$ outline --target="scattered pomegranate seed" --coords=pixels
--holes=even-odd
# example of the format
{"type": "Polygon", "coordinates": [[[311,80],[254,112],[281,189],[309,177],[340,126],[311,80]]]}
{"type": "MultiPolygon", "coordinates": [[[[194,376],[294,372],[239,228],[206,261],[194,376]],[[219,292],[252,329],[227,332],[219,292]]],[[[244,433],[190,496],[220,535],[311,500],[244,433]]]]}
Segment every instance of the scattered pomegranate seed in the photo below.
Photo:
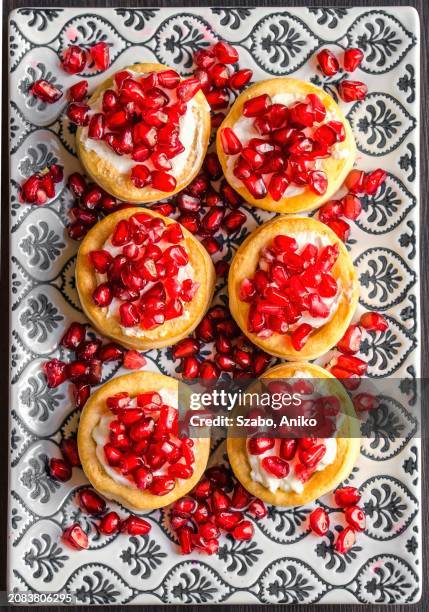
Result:
{"type": "Polygon", "coordinates": [[[268,511],[263,501],[259,499],[255,499],[251,501],[248,507],[248,513],[256,519],[261,519],[267,516],[268,511]]]}
{"type": "Polygon", "coordinates": [[[350,506],[345,509],[345,518],[347,522],[354,531],[363,532],[366,526],[366,521],[365,514],[362,509],[357,506],[350,506]]]}
{"type": "Polygon", "coordinates": [[[123,360],[123,365],[126,369],[137,370],[143,368],[147,363],[146,358],[137,351],[133,349],[129,349],[124,353],[123,360]]]}
{"type": "Polygon", "coordinates": [[[52,388],[56,387],[62,383],[67,379],[66,367],[66,363],[55,358],[43,364],[43,369],[46,379],[48,388],[52,388]]]}
{"type": "Polygon", "coordinates": [[[336,219],[338,220],[329,221],[326,223],[335,233],[343,242],[347,242],[350,234],[350,228],[349,224],[342,219],[336,219]]]}
{"type": "Polygon", "coordinates": [[[89,542],[87,534],[83,530],[77,522],[64,530],[62,537],[63,542],[68,545],[77,550],[85,549],[89,549],[89,542]]]}
{"type": "Polygon", "coordinates": [[[361,316],[360,321],[360,325],[365,329],[369,331],[379,331],[383,332],[387,330],[389,326],[387,319],[382,315],[378,313],[374,312],[366,312],[361,316]]]}
{"type": "Polygon", "coordinates": [[[350,506],[356,505],[360,501],[361,495],[358,489],[354,487],[350,486],[346,486],[336,490],[334,494],[335,502],[340,508],[344,508],[350,506]]]}
{"type": "Polygon", "coordinates": [[[43,101],[49,104],[52,104],[58,101],[62,96],[62,91],[47,81],[43,79],[39,79],[32,84],[30,88],[31,93],[38,98],[43,101]]]}
{"type": "Polygon", "coordinates": [[[346,527],[339,533],[335,542],[335,550],[341,554],[346,554],[354,546],[356,539],[354,531],[350,527],[346,527]]]}
{"type": "Polygon", "coordinates": [[[306,323],[302,323],[292,332],[291,337],[291,342],[293,347],[296,351],[300,351],[303,347],[307,341],[313,329],[310,325],[306,323]]]}
{"type": "Polygon", "coordinates": [[[338,343],[337,348],[343,353],[349,354],[353,354],[359,351],[360,349],[362,337],[362,332],[359,325],[351,325],[346,331],[344,335],[338,343]]]}
{"type": "Polygon", "coordinates": [[[327,76],[334,76],[339,70],[339,62],[335,56],[329,49],[323,49],[317,53],[316,57],[320,67],[323,73],[327,76]]]}
{"type": "Polygon", "coordinates": [[[69,88],[68,93],[70,100],[76,102],[80,102],[84,100],[88,93],[88,81],[85,79],[78,82],[69,88]]]}
{"type": "Polygon", "coordinates": [[[342,198],[341,203],[343,211],[344,216],[349,219],[356,220],[359,216],[362,210],[361,200],[356,195],[348,194],[342,198]]]}
{"type": "Polygon", "coordinates": [[[382,184],[384,183],[387,177],[387,173],[381,169],[376,169],[370,173],[365,176],[364,183],[364,188],[367,195],[374,195],[382,184]]]}
{"type": "Polygon", "coordinates": [[[363,51],[358,48],[349,48],[345,50],[343,62],[344,68],[347,72],[354,72],[360,65],[364,57],[363,51]]]}
{"type": "Polygon", "coordinates": [[[88,513],[94,515],[101,514],[105,510],[106,504],[105,500],[100,497],[94,490],[90,489],[82,489],[78,494],[78,502],[81,508],[88,513]]]}
{"type": "Polygon", "coordinates": [[[367,94],[368,90],[367,86],[363,83],[358,81],[344,80],[339,83],[338,88],[338,92],[342,100],[346,102],[349,102],[366,99],[365,98],[367,94]]]}
{"type": "Polygon", "coordinates": [[[229,77],[229,87],[237,90],[241,89],[247,85],[250,81],[253,75],[252,71],[249,69],[241,69],[234,73],[229,77]]]}
{"type": "Polygon", "coordinates": [[[64,482],[68,481],[72,475],[72,470],[70,464],[62,459],[56,458],[51,458],[49,462],[49,473],[52,478],[59,481],[64,482]]]}
{"type": "Polygon", "coordinates": [[[98,528],[101,533],[105,535],[112,535],[118,533],[120,529],[120,517],[116,512],[112,511],[104,515],[100,521],[98,528]]]}
{"type": "Polygon", "coordinates": [[[254,532],[254,527],[251,521],[244,520],[236,526],[232,531],[232,535],[235,540],[249,540],[253,538],[254,532]]]}
{"type": "Polygon", "coordinates": [[[130,515],[122,524],[121,530],[124,531],[130,535],[135,536],[146,535],[150,532],[151,528],[151,524],[147,521],[139,517],[134,515],[130,515]]]}
{"type": "Polygon", "coordinates": [[[328,532],[330,524],[329,518],[328,514],[323,508],[319,507],[311,512],[309,520],[311,530],[316,534],[320,536],[324,536],[328,532]]]}
{"type": "Polygon", "coordinates": [[[85,68],[87,61],[87,55],[85,50],[80,47],[76,45],[72,45],[62,52],[61,57],[62,66],[65,71],[71,74],[76,74],[82,72],[85,68]]]}
{"type": "Polygon", "coordinates": [[[375,410],[379,407],[380,403],[379,399],[375,396],[371,394],[367,393],[360,393],[352,397],[354,407],[357,412],[362,412],[375,410]]]}
{"type": "Polygon", "coordinates": [[[61,452],[65,461],[73,467],[80,467],[81,464],[78,452],[77,441],[75,437],[70,438],[64,438],[61,440],[60,447],[61,452]]]}
{"type": "Polygon", "coordinates": [[[109,45],[105,42],[99,42],[94,45],[89,50],[91,57],[94,62],[96,68],[102,71],[107,70],[110,64],[110,54],[109,45]]]}
{"type": "Polygon", "coordinates": [[[355,169],[350,171],[345,181],[345,185],[350,192],[354,194],[363,194],[365,191],[365,173],[360,170],[355,169]]]}
{"type": "Polygon", "coordinates": [[[82,102],[71,102],[67,109],[67,116],[70,120],[73,123],[80,126],[84,126],[88,125],[90,119],[89,114],[90,109],[88,105],[82,102]]]}

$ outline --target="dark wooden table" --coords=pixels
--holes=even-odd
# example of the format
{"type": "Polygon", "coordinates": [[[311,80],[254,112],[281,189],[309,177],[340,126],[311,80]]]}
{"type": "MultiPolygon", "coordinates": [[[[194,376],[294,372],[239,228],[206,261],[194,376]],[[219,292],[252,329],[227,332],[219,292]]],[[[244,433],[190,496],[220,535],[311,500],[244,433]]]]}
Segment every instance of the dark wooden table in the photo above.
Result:
{"type": "MultiPolygon", "coordinates": [[[[429,5],[427,0],[398,0],[394,1],[364,0],[294,0],[290,3],[262,0],[237,0],[233,2],[202,2],[198,0],[180,2],[167,0],[144,2],[140,0],[47,0],[41,1],[3,0],[3,100],[7,100],[8,78],[8,47],[7,22],[9,11],[19,7],[65,7],[69,6],[100,7],[122,6],[126,7],[161,6],[288,6],[341,6],[399,6],[407,4],[416,8],[420,15],[422,40],[421,93],[422,106],[420,167],[421,185],[421,250],[422,324],[421,334],[422,344],[422,378],[429,378],[429,355],[427,338],[429,331],[429,275],[426,270],[425,257],[429,251],[429,218],[426,198],[429,191],[428,170],[429,143],[428,132],[429,116],[428,55],[429,5]]],[[[9,263],[8,240],[9,198],[8,189],[8,164],[9,152],[7,104],[3,104],[2,115],[3,136],[2,143],[2,204],[0,302],[0,338],[3,342],[3,348],[0,353],[1,366],[0,373],[0,406],[3,411],[2,422],[0,426],[0,494],[0,590],[6,590],[6,551],[9,525],[7,525],[8,471],[8,446],[7,423],[9,410],[8,399],[7,373],[9,367],[8,340],[9,335],[8,324],[9,302],[8,292],[9,263]]],[[[426,536],[429,527],[428,512],[429,484],[425,467],[429,464],[427,437],[428,428],[424,421],[422,429],[423,449],[422,463],[423,467],[422,501],[423,529],[423,595],[420,603],[410,606],[393,606],[389,608],[398,612],[429,610],[427,577],[429,573],[429,542],[426,536]]],[[[305,612],[310,610],[325,612],[332,610],[334,606],[321,605],[317,606],[287,606],[289,611],[305,612]]],[[[358,605],[335,606],[336,611],[361,612],[363,608],[358,605]]],[[[234,606],[242,611],[255,612],[262,606],[234,606]]],[[[172,611],[194,608],[198,606],[171,606],[172,611]]],[[[370,606],[374,612],[385,610],[385,606],[370,606]]],[[[145,611],[157,610],[156,606],[144,606],[145,611]]],[[[426,406],[429,402],[425,399],[421,410],[424,416],[426,406]]],[[[207,606],[217,612],[221,606],[207,606]]],[[[278,610],[286,606],[269,606],[278,610]]],[[[92,609],[83,606],[82,611],[92,609]]],[[[115,611],[122,607],[111,607],[115,611]]]]}

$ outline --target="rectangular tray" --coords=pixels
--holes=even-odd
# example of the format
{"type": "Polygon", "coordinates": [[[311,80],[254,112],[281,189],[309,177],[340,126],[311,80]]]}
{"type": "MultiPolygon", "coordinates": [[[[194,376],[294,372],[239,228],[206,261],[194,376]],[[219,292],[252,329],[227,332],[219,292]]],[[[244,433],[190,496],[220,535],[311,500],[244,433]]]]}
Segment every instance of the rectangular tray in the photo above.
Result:
{"type": "MultiPolygon", "coordinates": [[[[421,583],[420,486],[420,440],[414,437],[413,390],[420,374],[418,254],[419,250],[418,179],[419,131],[419,19],[413,8],[386,8],[266,8],[16,9],[10,16],[10,47],[11,275],[10,279],[11,329],[9,561],[9,590],[40,592],[74,592],[80,604],[221,603],[410,603],[419,599],[421,583]],[[353,227],[349,245],[362,285],[360,309],[383,311],[391,322],[388,333],[373,336],[363,347],[371,378],[392,377],[404,379],[404,401],[410,404],[406,431],[399,437],[383,423],[378,423],[379,441],[364,440],[359,461],[349,480],[361,487],[370,525],[349,554],[342,556],[333,553],[326,541],[310,536],[304,524],[310,507],[289,509],[271,508],[269,516],[258,524],[254,541],[238,543],[223,537],[218,555],[180,557],[160,511],[149,513],[153,529],[146,538],[91,538],[90,550],[74,554],[60,543],[61,528],[72,520],[88,521],[73,501],[75,490],[86,483],[83,473],[75,468],[72,481],[62,484],[51,480],[45,470],[46,458],[58,454],[59,440],[76,429],[77,415],[66,388],[47,389],[40,367],[44,360],[63,354],[58,342],[70,320],[84,320],[74,286],[74,267],[77,244],[69,239],[65,230],[71,199],[66,187],[48,207],[22,206],[17,201],[17,189],[25,177],[58,159],[68,173],[79,169],[72,131],[61,116],[62,105],[45,106],[28,94],[28,84],[41,77],[67,84],[71,81],[59,68],[57,54],[72,39],[89,45],[103,37],[113,45],[111,73],[136,61],[157,61],[177,67],[182,74],[190,73],[193,51],[207,41],[223,38],[237,45],[242,66],[252,67],[255,80],[288,74],[314,82],[335,94],[334,79],[319,76],[314,56],[317,49],[328,44],[337,50],[356,44],[366,52],[361,75],[371,91],[364,102],[344,106],[358,142],[358,167],[368,170],[380,166],[389,172],[385,187],[373,198],[364,199],[364,213],[353,227]]],[[[151,369],[175,375],[175,366],[165,349],[146,353],[151,369]]],[[[255,208],[249,210],[245,234],[273,215],[255,208]]],[[[244,235],[227,239],[222,256],[231,255],[244,235]]],[[[104,79],[106,75],[90,76],[91,87],[104,79]]],[[[223,444],[214,448],[214,454],[223,457],[223,444]]],[[[218,296],[226,295],[224,287],[218,287],[218,296]]],[[[106,379],[117,373],[113,367],[106,379]]]]}

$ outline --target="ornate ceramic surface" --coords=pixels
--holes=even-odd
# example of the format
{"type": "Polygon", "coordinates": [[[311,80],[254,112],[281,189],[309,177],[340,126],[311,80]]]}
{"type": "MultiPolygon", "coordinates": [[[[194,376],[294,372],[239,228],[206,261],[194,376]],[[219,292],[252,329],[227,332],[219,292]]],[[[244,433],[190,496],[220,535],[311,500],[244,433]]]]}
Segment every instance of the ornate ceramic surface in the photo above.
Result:
{"type": "MultiPolygon", "coordinates": [[[[413,439],[415,425],[412,414],[416,379],[419,375],[418,318],[418,77],[419,71],[418,18],[413,9],[214,9],[94,9],[36,9],[15,10],[10,18],[11,284],[11,391],[10,416],[11,486],[9,516],[9,588],[36,591],[74,591],[81,604],[170,603],[404,603],[418,600],[421,574],[419,511],[420,481],[418,440],[413,439]],[[375,197],[364,199],[364,213],[354,226],[348,243],[362,283],[361,308],[385,312],[391,324],[388,332],[372,334],[362,347],[372,378],[391,376],[403,378],[402,391],[410,409],[405,433],[396,431],[394,422],[375,418],[376,439],[365,441],[359,461],[349,480],[361,487],[370,526],[346,556],[335,554],[327,542],[309,535],[305,520],[311,508],[271,509],[267,518],[257,524],[257,537],[249,543],[223,539],[217,556],[180,557],[161,511],[148,514],[154,528],[145,538],[105,537],[92,530],[90,549],[76,554],[60,544],[61,527],[76,519],[84,526],[92,518],[82,515],[74,502],[75,492],[86,482],[82,472],[74,468],[73,479],[63,485],[50,479],[45,470],[46,457],[58,455],[61,436],[76,430],[77,417],[65,386],[48,390],[39,366],[46,358],[63,355],[58,342],[70,320],[84,320],[75,291],[74,267],[77,244],[69,239],[65,230],[72,198],[63,185],[54,201],[42,208],[19,205],[16,190],[24,178],[57,159],[69,173],[79,168],[74,145],[74,130],[62,116],[64,101],[48,106],[32,97],[27,86],[41,76],[65,88],[78,79],[60,71],[57,53],[72,39],[85,46],[103,38],[111,44],[112,72],[136,61],[158,61],[175,66],[184,74],[190,73],[193,51],[220,38],[236,43],[242,65],[251,67],[257,80],[272,75],[292,75],[313,81],[334,95],[336,78],[321,77],[313,57],[317,49],[328,44],[335,50],[356,44],[366,52],[361,75],[371,91],[365,101],[345,106],[359,149],[358,167],[369,170],[379,165],[390,172],[387,182],[375,197]]],[[[272,215],[256,209],[247,209],[248,222],[239,234],[224,238],[222,257],[229,258],[247,233],[272,215]]],[[[174,375],[175,367],[168,349],[147,352],[149,367],[174,375]]],[[[106,76],[88,72],[92,87],[106,76]]],[[[225,299],[224,287],[218,287],[218,299],[225,299]]],[[[225,451],[221,443],[214,453],[221,457],[225,451]]],[[[113,366],[106,379],[117,373],[113,366]]]]}

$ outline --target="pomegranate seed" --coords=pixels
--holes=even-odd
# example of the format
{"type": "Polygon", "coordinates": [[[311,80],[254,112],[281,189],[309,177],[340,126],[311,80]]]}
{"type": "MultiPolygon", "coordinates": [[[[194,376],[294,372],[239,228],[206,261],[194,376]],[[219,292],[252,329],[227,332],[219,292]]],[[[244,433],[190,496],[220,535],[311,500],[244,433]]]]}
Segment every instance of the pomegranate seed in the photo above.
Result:
{"type": "Polygon", "coordinates": [[[185,379],[191,379],[196,378],[199,374],[199,361],[194,357],[190,356],[184,358],[182,362],[182,374],[185,379]]]}
{"type": "Polygon", "coordinates": [[[380,186],[384,183],[387,177],[387,173],[381,169],[377,169],[365,176],[364,183],[364,188],[367,195],[374,195],[377,191],[380,186]]]}
{"type": "Polygon", "coordinates": [[[61,57],[62,68],[67,72],[71,74],[76,74],[83,71],[86,65],[87,59],[87,55],[85,50],[80,47],[76,45],[72,45],[62,52],[61,57]]]}
{"type": "Polygon", "coordinates": [[[218,526],[219,527],[228,531],[232,530],[235,526],[241,522],[243,518],[243,514],[242,512],[227,510],[216,512],[215,517],[215,521],[218,526]]]}
{"type": "Polygon", "coordinates": [[[229,71],[226,65],[222,63],[217,63],[212,66],[208,71],[209,76],[213,83],[216,88],[222,88],[226,86],[229,80],[229,71]]]}
{"type": "Polygon", "coordinates": [[[265,437],[253,437],[248,440],[248,452],[253,455],[259,455],[264,453],[274,447],[275,441],[273,438],[265,437]]]}
{"type": "Polygon", "coordinates": [[[210,255],[214,255],[215,253],[219,252],[220,248],[220,246],[218,242],[215,238],[211,237],[210,237],[203,239],[202,243],[210,255]]]}
{"type": "Polygon", "coordinates": [[[157,73],[158,79],[161,86],[167,89],[175,89],[178,85],[180,81],[180,75],[174,70],[170,69],[157,73]]]}
{"type": "Polygon", "coordinates": [[[257,519],[261,519],[267,517],[268,511],[263,501],[257,498],[252,500],[248,508],[248,513],[252,516],[257,519]]]}
{"type": "Polygon", "coordinates": [[[80,198],[86,190],[86,182],[83,176],[80,173],[76,172],[70,175],[68,179],[68,184],[67,182],[68,187],[76,198],[80,198]]]}
{"type": "Polygon", "coordinates": [[[299,453],[300,462],[309,467],[313,467],[317,465],[322,459],[326,452],[326,447],[323,443],[318,445],[313,445],[309,450],[301,449],[299,453]]]}
{"type": "Polygon", "coordinates": [[[345,554],[354,546],[356,539],[354,531],[350,527],[346,527],[339,533],[335,542],[335,547],[334,545],[336,551],[341,554],[345,554]]]}
{"type": "Polygon", "coordinates": [[[73,389],[73,394],[75,402],[75,406],[79,411],[83,408],[90,395],[91,391],[90,385],[83,382],[76,382],[73,389]]]}
{"type": "Polygon", "coordinates": [[[363,532],[366,526],[366,521],[365,514],[362,509],[357,506],[350,506],[345,509],[345,518],[347,522],[354,531],[363,532]]]}
{"type": "Polygon", "coordinates": [[[271,196],[275,201],[279,201],[284,195],[289,185],[289,181],[288,177],[284,174],[280,173],[275,173],[271,178],[268,187],[268,191],[271,196]]]}
{"type": "Polygon", "coordinates": [[[59,100],[63,95],[61,91],[56,87],[54,85],[43,79],[39,79],[32,84],[30,88],[31,93],[38,98],[43,101],[49,104],[52,104],[59,100]]]}
{"type": "Polygon", "coordinates": [[[90,489],[84,489],[78,492],[78,502],[81,508],[91,515],[101,514],[105,509],[106,503],[94,490],[90,489]]]}
{"type": "Polygon", "coordinates": [[[114,361],[122,359],[123,355],[123,350],[120,346],[113,343],[108,343],[100,348],[99,353],[99,358],[103,363],[106,362],[114,361]]]}
{"type": "Polygon", "coordinates": [[[77,322],[73,322],[69,327],[61,339],[60,344],[64,347],[69,349],[74,350],[82,343],[85,338],[85,332],[86,334],[85,326],[82,324],[77,322]]]}
{"type": "Polygon", "coordinates": [[[99,140],[103,139],[105,129],[104,120],[104,115],[101,113],[95,113],[91,118],[89,122],[88,132],[88,136],[93,139],[97,139],[99,140]]]}
{"type": "Polygon", "coordinates": [[[249,540],[253,537],[254,533],[254,527],[251,521],[245,520],[236,525],[232,531],[232,535],[235,540],[249,540]]]}
{"type": "Polygon", "coordinates": [[[199,343],[196,339],[192,338],[186,338],[182,340],[172,348],[172,353],[173,359],[179,359],[193,355],[197,354],[200,347],[199,343]]]}
{"type": "Polygon", "coordinates": [[[139,188],[143,188],[151,182],[151,174],[146,165],[140,164],[132,168],[130,178],[135,187],[139,188]]]}
{"type": "Polygon", "coordinates": [[[361,316],[360,321],[360,325],[365,329],[369,331],[379,331],[383,332],[387,330],[389,326],[387,319],[382,315],[378,313],[374,312],[366,312],[361,316]]]}
{"type": "Polygon", "coordinates": [[[79,524],[76,523],[65,529],[62,535],[62,539],[64,543],[69,545],[73,548],[78,550],[85,549],[89,549],[89,543],[87,534],[83,531],[79,524]]]}
{"type": "Polygon", "coordinates": [[[182,463],[176,463],[169,466],[168,471],[168,475],[174,478],[184,479],[188,479],[192,476],[193,472],[192,468],[182,463]]]}
{"type": "Polygon", "coordinates": [[[71,122],[77,124],[75,125],[84,126],[88,125],[89,121],[89,107],[87,104],[80,102],[73,102],[68,105],[67,111],[67,115],[71,122]]]}
{"type": "Polygon", "coordinates": [[[309,518],[309,522],[311,530],[316,534],[320,536],[324,536],[328,532],[330,524],[329,517],[328,513],[322,508],[318,507],[312,511],[309,518]]]}
{"type": "Polygon", "coordinates": [[[357,375],[338,367],[334,366],[328,369],[336,378],[341,379],[342,384],[349,390],[353,390],[358,388],[360,384],[360,379],[357,375]]]}
{"type": "Polygon", "coordinates": [[[223,109],[227,107],[229,103],[229,92],[225,89],[215,89],[205,94],[206,98],[212,110],[219,110],[223,109]]]}
{"type": "Polygon", "coordinates": [[[113,259],[111,255],[108,251],[104,250],[100,250],[96,251],[91,251],[89,254],[89,258],[91,263],[95,270],[101,274],[107,273],[111,266],[113,261],[113,259]]]}
{"type": "Polygon", "coordinates": [[[219,370],[216,364],[209,360],[207,360],[200,364],[199,369],[199,377],[205,380],[213,379],[217,379],[220,374],[219,370]]]}
{"type": "Polygon", "coordinates": [[[66,363],[55,358],[43,364],[43,369],[46,379],[48,388],[52,388],[56,387],[62,383],[67,379],[66,368],[66,363]]]}
{"type": "Polygon", "coordinates": [[[279,457],[275,456],[269,456],[262,459],[262,467],[271,475],[277,478],[285,478],[289,474],[290,468],[289,464],[285,461],[279,457]]]}
{"type": "Polygon", "coordinates": [[[124,354],[123,360],[123,364],[124,368],[134,370],[140,369],[145,366],[147,362],[144,356],[137,351],[133,349],[128,349],[124,354]]]}
{"type": "Polygon", "coordinates": [[[84,79],[76,83],[68,89],[69,98],[73,101],[77,102],[81,102],[87,95],[88,91],[88,81],[84,79]]]}
{"type": "Polygon", "coordinates": [[[201,85],[198,79],[191,77],[180,82],[176,90],[177,97],[184,102],[187,102],[192,99],[201,88],[201,85]]]}
{"type": "Polygon", "coordinates": [[[113,296],[111,287],[109,283],[101,283],[94,291],[92,297],[94,303],[101,308],[106,307],[112,302],[113,296]]]}
{"type": "Polygon", "coordinates": [[[235,485],[231,504],[233,508],[239,509],[243,509],[247,507],[249,503],[251,498],[249,494],[239,482],[235,485]]]}
{"type": "Polygon", "coordinates": [[[230,44],[225,41],[220,41],[215,44],[213,48],[213,52],[217,59],[221,62],[225,64],[233,64],[238,61],[239,57],[238,52],[230,44]]]}
{"type": "Polygon", "coordinates": [[[226,127],[221,130],[220,135],[222,147],[225,154],[229,155],[233,155],[238,154],[242,150],[242,146],[240,141],[236,135],[232,128],[226,127]]]}
{"type": "Polygon", "coordinates": [[[341,202],[343,213],[345,217],[352,220],[356,220],[359,216],[362,210],[361,200],[355,195],[351,194],[347,194],[346,196],[342,198],[341,202]]]}
{"type": "Polygon", "coordinates": [[[181,551],[181,554],[190,554],[193,548],[192,543],[192,535],[193,533],[190,527],[183,527],[178,530],[177,534],[181,551]]]}
{"type": "Polygon", "coordinates": [[[110,54],[109,45],[104,42],[99,42],[91,47],[89,51],[96,68],[102,71],[107,70],[110,64],[110,54]]]}
{"type": "Polygon", "coordinates": [[[289,120],[294,126],[299,128],[312,127],[314,123],[315,119],[315,112],[313,109],[312,105],[304,102],[296,102],[293,106],[289,107],[289,120]]]}
{"type": "Polygon", "coordinates": [[[78,452],[76,437],[72,438],[62,439],[60,445],[60,449],[65,461],[73,467],[80,467],[81,464],[78,452]]]}
{"type": "Polygon", "coordinates": [[[116,466],[119,465],[120,459],[121,461],[122,456],[121,452],[111,444],[109,443],[105,445],[104,446],[104,451],[108,464],[112,466],[116,466]]]}
{"type": "Polygon", "coordinates": [[[348,72],[354,72],[358,68],[362,61],[364,57],[364,53],[358,48],[349,48],[345,50],[344,55],[343,61],[344,69],[348,72]]]}
{"type": "Polygon", "coordinates": [[[337,359],[336,364],[338,367],[353,373],[359,376],[363,376],[368,368],[368,363],[352,355],[339,355],[337,359]]]}
{"type": "Polygon", "coordinates": [[[168,173],[163,171],[155,170],[152,174],[152,178],[151,183],[153,188],[157,189],[160,191],[169,192],[173,191],[176,187],[176,181],[175,177],[168,173]]]}
{"type": "Polygon", "coordinates": [[[304,346],[308,339],[313,329],[312,326],[306,323],[302,323],[292,332],[291,337],[291,342],[293,347],[296,351],[300,351],[304,346]]]}
{"type": "Polygon", "coordinates": [[[309,173],[309,186],[311,190],[315,193],[319,195],[323,195],[326,191],[328,186],[328,180],[325,172],[321,171],[313,171],[309,173]]]}
{"type": "Polygon", "coordinates": [[[269,108],[271,104],[271,99],[268,94],[262,94],[262,95],[252,98],[246,101],[243,106],[243,115],[246,117],[255,117],[265,113],[269,108]]]}
{"type": "Polygon", "coordinates": [[[345,185],[350,192],[354,194],[363,194],[365,191],[365,173],[360,170],[351,170],[348,175],[345,181],[345,185]]]}
{"type": "Polygon", "coordinates": [[[151,528],[151,524],[147,521],[138,516],[130,515],[122,524],[121,531],[125,531],[129,535],[135,536],[146,535],[150,532],[151,528]]]}
{"type": "Polygon", "coordinates": [[[256,175],[252,175],[247,179],[243,180],[244,185],[255,199],[261,199],[265,197],[267,193],[267,188],[263,178],[256,175]]]}
{"type": "Polygon", "coordinates": [[[317,53],[316,57],[320,67],[321,71],[327,76],[333,76],[338,73],[339,67],[339,62],[335,56],[329,49],[323,49],[317,53]]]}
{"type": "Polygon", "coordinates": [[[346,486],[336,490],[334,494],[335,502],[339,508],[344,508],[350,506],[356,505],[361,499],[361,495],[358,489],[354,487],[350,486],[346,486]]]}
{"type": "Polygon", "coordinates": [[[342,80],[338,86],[338,92],[342,100],[346,102],[349,102],[366,99],[365,98],[367,94],[368,90],[367,86],[363,83],[358,81],[342,80]]]}
{"type": "Polygon", "coordinates": [[[192,514],[194,513],[197,507],[197,502],[193,498],[189,497],[185,497],[176,501],[173,506],[173,512],[178,515],[182,517],[188,518],[192,514]]]}
{"type": "Polygon", "coordinates": [[[111,535],[119,532],[120,526],[120,517],[116,512],[112,511],[103,516],[98,526],[99,532],[105,535],[111,535]]]}
{"type": "Polygon", "coordinates": [[[222,227],[226,230],[229,235],[239,230],[245,222],[246,222],[247,218],[246,214],[242,211],[238,210],[234,210],[225,216],[222,223],[222,227]]]}
{"type": "Polygon", "coordinates": [[[338,343],[337,348],[343,353],[349,354],[353,354],[359,351],[361,343],[362,337],[362,331],[358,325],[351,325],[346,331],[344,335],[338,343]]]}
{"type": "Polygon", "coordinates": [[[354,407],[357,412],[363,412],[368,411],[375,410],[379,407],[380,403],[378,398],[372,394],[366,393],[361,393],[353,396],[353,403],[354,407]]]}
{"type": "Polygon", "coordinates": [[[329,221],[326,223],[335,233],[344,243],[348,240],[350,233],[350,227],[348,223],[341,219],[336,219],[338,220],[329,221]]]}
{"type": "Polygon", "coordinates": [[[76,350],[76,356],[77,360],[90,361],[97,358],[98,352],[101,345],[101,340],[97,339],[95,340],[90,340],[82,342],[76,350]]]}
{"type": "Polygon", "coordinates": [[[69,463],[68,463],[62,459],[56,458],[51,458],[49,462],[49,473],[52,478],[59,481],[64,482],[68,481],[72,475],[72,469],[69,463]]]}
{"type": "Polygon", "coordinates": [[[252,70],[248,69],[241,69],[234,73],[230,76],[228,84],[230,88],[238,90],[243,88],[251,79],[253,75],[252,70]]]}
{"type": "Polygon", "coordinates": [[[150,492],[154,495],[163,496],[170,492],[175,486],[175,480],[168,476],[154,476],[152,484],[150,488],[150,492]]]}

